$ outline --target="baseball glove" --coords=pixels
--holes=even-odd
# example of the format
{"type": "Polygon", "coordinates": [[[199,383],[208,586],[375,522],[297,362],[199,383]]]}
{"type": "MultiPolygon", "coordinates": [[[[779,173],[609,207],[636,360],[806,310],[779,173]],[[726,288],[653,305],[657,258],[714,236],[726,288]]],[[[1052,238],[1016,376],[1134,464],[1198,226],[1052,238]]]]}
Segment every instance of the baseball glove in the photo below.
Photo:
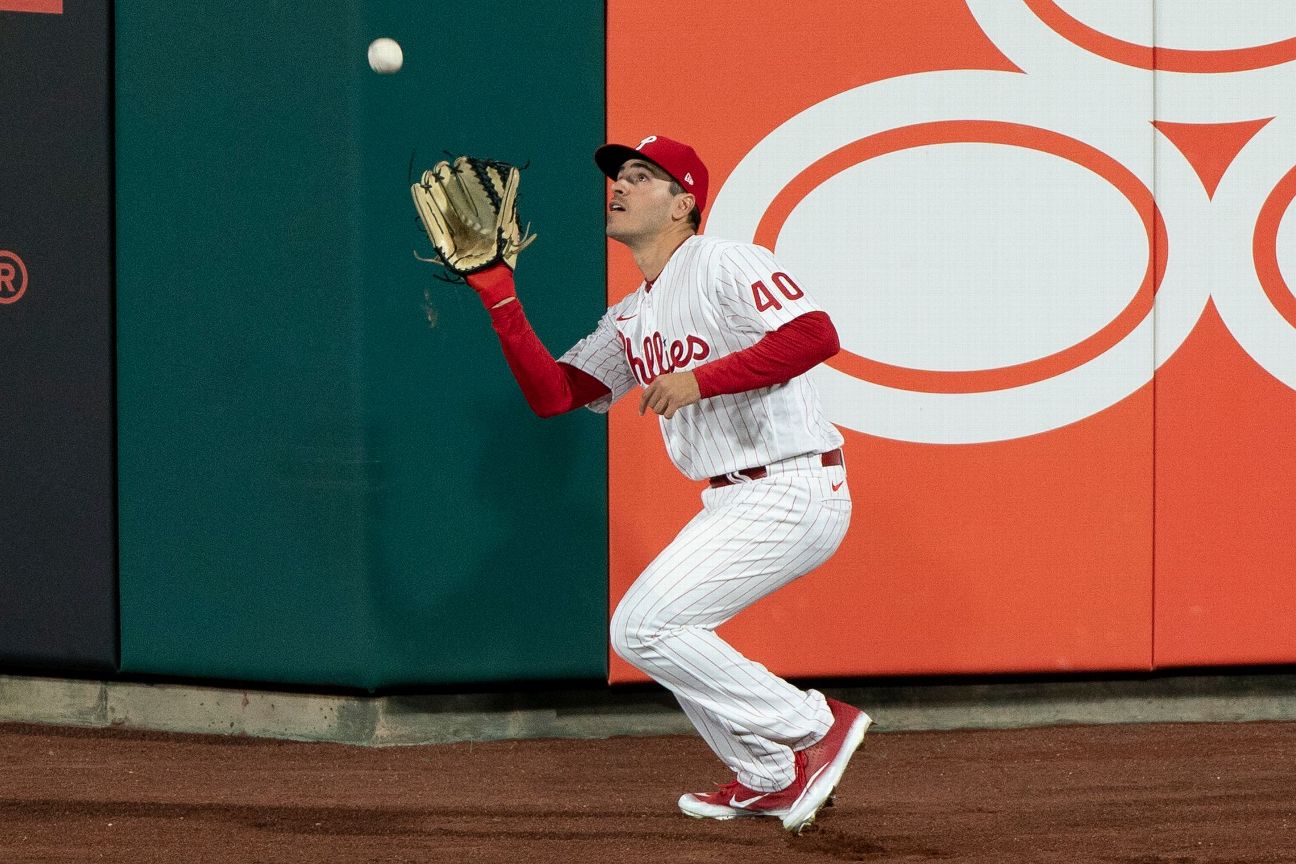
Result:
{"type": "Polygon", "coordinates": [[[461,155],[452,162],[442,161],[423,173],[420,181],[411,185],[411,192],[417,213],[438,255],[429,261],[441,264],[453,275],[460,276],[480,271],[502,261],[511,269],[515,267],[518,254],[533,242],[536,236],[521,231],[518,223],[516,200],[521,170],[511,164],[461,155]]]}

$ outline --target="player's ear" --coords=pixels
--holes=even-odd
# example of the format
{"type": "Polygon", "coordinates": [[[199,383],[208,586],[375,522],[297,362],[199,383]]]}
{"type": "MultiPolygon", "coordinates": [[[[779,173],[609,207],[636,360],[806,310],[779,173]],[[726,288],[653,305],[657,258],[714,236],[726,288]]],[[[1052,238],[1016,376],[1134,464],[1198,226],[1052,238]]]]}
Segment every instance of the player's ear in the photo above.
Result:
{"type": "Polygon", "coordinates": [[[681,221],[688,219],[689,215],[696,205],[696,199],[694,195],[686,192],[675,196],[672,211],[672,218],[681,221]]]}

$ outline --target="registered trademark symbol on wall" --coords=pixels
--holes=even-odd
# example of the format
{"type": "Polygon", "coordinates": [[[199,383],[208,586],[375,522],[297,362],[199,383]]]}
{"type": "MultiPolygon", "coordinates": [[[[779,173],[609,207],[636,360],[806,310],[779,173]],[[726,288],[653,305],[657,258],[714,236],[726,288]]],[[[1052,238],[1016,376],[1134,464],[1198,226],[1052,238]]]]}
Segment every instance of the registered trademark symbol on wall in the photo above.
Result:
{"type": "Polygon", "coordinates": [[[28,279],[28,273],[25,265],[20,256],[13,252],[0,249],[0,304],[7,304],[14,303],[23,296],[27,287],[28,279]]]}

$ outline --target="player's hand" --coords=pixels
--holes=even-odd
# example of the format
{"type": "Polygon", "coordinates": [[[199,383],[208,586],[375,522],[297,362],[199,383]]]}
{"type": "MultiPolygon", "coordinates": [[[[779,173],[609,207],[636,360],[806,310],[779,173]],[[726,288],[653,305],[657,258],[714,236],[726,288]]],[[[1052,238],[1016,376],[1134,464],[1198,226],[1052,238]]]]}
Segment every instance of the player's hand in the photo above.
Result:
{"type": "Polygon", "coordinates": [[[660,374],[643,392],[639,408],[641,416],[647,408],[669,420],[680,408],[696,403],[701,399],[699,387],[695,375],[691,372],[660,374]]]}

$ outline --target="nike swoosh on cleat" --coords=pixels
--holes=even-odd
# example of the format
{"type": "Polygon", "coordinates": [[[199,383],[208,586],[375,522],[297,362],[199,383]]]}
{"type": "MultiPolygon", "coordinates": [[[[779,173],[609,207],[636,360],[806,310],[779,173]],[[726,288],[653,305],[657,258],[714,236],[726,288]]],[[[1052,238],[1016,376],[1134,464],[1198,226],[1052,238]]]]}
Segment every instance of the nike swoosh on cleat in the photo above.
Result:
{"type": "Polygon", "coordinates": [[[637,316],[636,315],[632,315],[630,316],[619,316],[615,319],[618,321],[627,321],[637,316]]]}
{"type": "Polygon", "coordinates": [[[767,795],[759,795],[746,800],[740,800],[736,797],[731,800],[731,806],[738,808],[745,808],[763,799],[767,795]]]}

